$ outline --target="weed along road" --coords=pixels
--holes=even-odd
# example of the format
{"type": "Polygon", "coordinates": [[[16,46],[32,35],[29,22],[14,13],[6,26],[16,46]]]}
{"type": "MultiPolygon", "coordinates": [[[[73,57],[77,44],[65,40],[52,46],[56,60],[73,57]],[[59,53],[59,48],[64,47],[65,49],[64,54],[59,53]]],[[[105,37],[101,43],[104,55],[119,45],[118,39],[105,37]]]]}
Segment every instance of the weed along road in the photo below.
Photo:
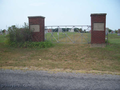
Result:
{"type": "Polygon", "coordinates": [[[120,76],[118,75],[110,75],[103,74],[105,75],[92,74],[70,73],[60,72],[54,73],[46,71],[31,71],[13,70],[0,70],[0,90],[120,90],[120,76]]]}

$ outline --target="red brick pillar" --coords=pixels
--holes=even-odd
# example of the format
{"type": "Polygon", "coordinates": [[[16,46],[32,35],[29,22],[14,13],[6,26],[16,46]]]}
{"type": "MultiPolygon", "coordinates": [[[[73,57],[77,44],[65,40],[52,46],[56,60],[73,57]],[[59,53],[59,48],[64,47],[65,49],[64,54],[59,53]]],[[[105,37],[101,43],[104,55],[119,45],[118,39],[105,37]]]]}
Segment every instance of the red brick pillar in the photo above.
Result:
{"type": "Polygon", "coordinates": [[[120,37],[120,29],[118,29],[118,34],[120,37]]]}
{"type": "Polygon", "coordinates": [[[30,30],[33,30],[32,41],[38,42],[43,41],[44,41],[44,18],[46,17],[40,16],[31,16],[27,17],[29,18],[29,26],[30,30]]]}
{"type": "Polygon", "coordinates": [[[105,36],[106,22],[106,14],[105,13],[102,13],[98,14],[91,14],[91,44],[105,44],[105,36]]]}

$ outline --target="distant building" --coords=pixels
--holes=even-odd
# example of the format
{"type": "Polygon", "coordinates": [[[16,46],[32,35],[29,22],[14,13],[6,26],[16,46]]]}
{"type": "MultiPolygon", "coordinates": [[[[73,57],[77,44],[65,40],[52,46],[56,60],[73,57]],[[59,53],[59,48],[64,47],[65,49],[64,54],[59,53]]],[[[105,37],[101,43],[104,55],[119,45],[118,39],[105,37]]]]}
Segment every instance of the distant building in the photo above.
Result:
{"type": "Polygon", "coordinates": [[[47,33],[52,32],[52,29],[45,29],[44,31],[45,35],[47,33]]]}
{"type": "Polygon", "coordinates": [[[46,28],[44,31],[45,34],[49,32],[48,31],[46,28]]]}
{"type": "Polygon", "coordinates": [[[48,32],[52,32],[52,29],[48,29],[48,32]]]}

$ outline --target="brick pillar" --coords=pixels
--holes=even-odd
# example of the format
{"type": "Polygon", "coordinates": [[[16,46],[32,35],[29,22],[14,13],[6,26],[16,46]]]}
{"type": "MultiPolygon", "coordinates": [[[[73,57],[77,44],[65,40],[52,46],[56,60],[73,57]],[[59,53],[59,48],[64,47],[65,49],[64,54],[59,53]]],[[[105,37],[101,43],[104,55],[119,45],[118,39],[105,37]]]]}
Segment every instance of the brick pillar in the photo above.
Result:
{"type": "Polygon", "coordinates": [[[32,41],[37,42],[44,41],[44,18],[46,17],[40,16],[30,16],[28,17],[29,19],[29,26],[30,30],[33,30],[32,41]]]}
{"type": "Polygon", "coordinates": [[[120,37],[120,29],[118,29],[118,34],[120,37]]]}
{"type": "Polygon", "coordinates": [[[102,13],[98,14],[91,14],[91,44],[105,44],[105,36],[106,22],[106,14],[105,13],[102,13]]]}

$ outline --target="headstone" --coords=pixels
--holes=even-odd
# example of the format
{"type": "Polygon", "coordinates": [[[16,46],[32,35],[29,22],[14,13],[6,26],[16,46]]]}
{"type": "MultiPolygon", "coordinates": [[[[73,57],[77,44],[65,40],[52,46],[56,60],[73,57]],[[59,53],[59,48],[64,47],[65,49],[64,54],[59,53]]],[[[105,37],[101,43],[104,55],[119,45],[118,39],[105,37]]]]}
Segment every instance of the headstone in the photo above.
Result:
{"type": "Polygon", "coordinates": [[[9,34],[9,31],[7,31],[6,30],[5,35],[9,34]]]}
{"type": "Polygon", "coordinates": [[[2,35],[2,31],[0,31],[0,35],[2,35]]]}
{"type": "Polygon", "coordinates": [[[44,32],[45,34],[48,33],[48,30],[46,26],[44,32]]]}
{"type": "Polygon", "coordinates": [[[62,32],[62,28],[58,28],[58,32],[62,32]]]}
{"type": "Polygon", "coordinates": [[[74,32],[74,28],[71,28],[70,32],[74,32]]]}
{"type": "Polygon", "coordinates": [[[107,27],[106,30],[106,36],[109,32],[109,29],[107,27]]]}

